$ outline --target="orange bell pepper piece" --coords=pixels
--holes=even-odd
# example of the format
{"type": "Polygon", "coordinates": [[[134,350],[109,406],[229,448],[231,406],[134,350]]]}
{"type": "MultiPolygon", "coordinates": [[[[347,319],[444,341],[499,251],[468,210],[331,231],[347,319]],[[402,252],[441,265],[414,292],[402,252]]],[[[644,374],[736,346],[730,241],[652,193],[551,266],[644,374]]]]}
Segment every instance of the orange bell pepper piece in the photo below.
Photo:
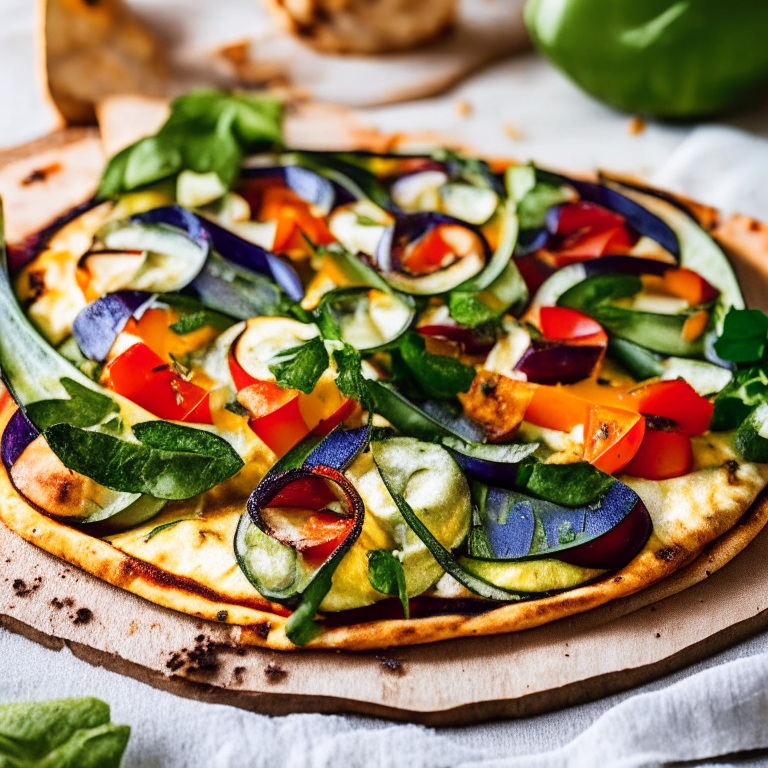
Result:
{"type": "Polygon", "coordinates": [[[624,468],[634,457],[641,445],[645,431],[645,420],[642,415],[626,410],[594,403],[590,408],[584,431],[584,459],[595,467],[609,474],[613,474],[624,468]]]}
{"type": "Polygon", "coordinates": [[[663,287],[669,293],[684,299],[692,306],[704,304],[716,298],[719,292],[707,281],[697,273],[687,268],[668,269],[663,276],[663,287]]]}

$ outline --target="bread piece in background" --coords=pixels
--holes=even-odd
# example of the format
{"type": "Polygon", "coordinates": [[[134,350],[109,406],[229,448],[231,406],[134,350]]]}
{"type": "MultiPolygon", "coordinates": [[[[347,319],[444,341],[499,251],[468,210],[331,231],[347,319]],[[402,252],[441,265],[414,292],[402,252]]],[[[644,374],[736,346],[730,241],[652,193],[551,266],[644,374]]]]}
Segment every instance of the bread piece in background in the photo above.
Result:
{"type": "Polygon", "coordinates": [[[458,0],[265,0],[266,5],[274,12],[286,29],[319,51],[330,53],[380,53],[411,49],[432,41],[451,29],[456,23],[458,0]]]}
{"type": "Polygon", "coordinates": [[[139,93],[151,96],[167,93],[169,74],[162,43],[149,31],[122,0],[38,0],[39,39],[44,63],[44,73],[51,99],[68,125],[95,123],[94,103],[112,93],[139,93]]]}

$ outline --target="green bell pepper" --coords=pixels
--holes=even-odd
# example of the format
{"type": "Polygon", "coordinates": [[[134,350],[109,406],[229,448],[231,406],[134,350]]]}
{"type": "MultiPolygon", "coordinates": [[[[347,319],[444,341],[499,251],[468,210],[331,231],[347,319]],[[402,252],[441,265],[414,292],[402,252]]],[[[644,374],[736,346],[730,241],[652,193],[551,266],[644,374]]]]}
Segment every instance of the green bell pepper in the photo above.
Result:
{"type": "Polygon", "coordinates": [[[675,118],[687,118],[717,113],[745,103],[768,82],[768,46],[765,39],[768,26],[768,4],[763,0],[741,0],[729,3],[722,0],[528,0],[525,10],[525,20],[533,42],[551,61],[588,93],[617,108],[635,113],[675,118]]]}

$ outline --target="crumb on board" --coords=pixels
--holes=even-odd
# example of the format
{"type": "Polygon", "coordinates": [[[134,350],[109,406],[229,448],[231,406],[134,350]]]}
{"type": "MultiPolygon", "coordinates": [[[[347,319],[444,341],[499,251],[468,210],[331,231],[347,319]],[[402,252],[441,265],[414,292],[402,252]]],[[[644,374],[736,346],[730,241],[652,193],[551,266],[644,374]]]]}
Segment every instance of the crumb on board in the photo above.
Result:
{"type": "Polygon", "coordinates": [[[635,115],[630,121],[628,125],[628,133],[631,135],[638,135],[644,132],[648,124],[641,118],[635,115]]]}
{"type": "Polygon", "coordinates": [[[509,122],[504,122],[503,127],[504,133],[510,138],[514,140],[520,140],[524,139],[524,133],[518,128],[513,124],[509,122]]]}
{"type": "Polygon", "coordinates": [[[284,678],[287,674],[287,670],[286,672],[278,662],[269,662],[264,669],[264,673],[269,682],[278,682],[284,678]]]}
{"type": "Polygon", "coordinates": [[[471,104],[467,101],[463,99],[460,99],[455,102],[455,110],[459,117],[466,118],[470,116],[473,112],[473,108],[471,104]]]}
{"type": "Polygon", "coordinates": [[[400,675],[404,674],[405,670],[402,664],[399,660],[387,656],[377,655],[376,658],[384,669],[386,671],[393,674],[400,675]]]}

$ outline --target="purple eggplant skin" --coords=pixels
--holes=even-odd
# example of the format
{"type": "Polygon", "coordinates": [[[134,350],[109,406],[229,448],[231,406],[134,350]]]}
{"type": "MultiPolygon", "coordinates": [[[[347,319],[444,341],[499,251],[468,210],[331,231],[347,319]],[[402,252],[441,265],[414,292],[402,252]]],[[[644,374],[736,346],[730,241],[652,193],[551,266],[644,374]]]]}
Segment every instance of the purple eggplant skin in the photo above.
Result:
{"type": "Polygon", "coordinates": [[[677,265],[655,259],[650,259],[621,255],[616,256],[606,256],[582,262],[586,272],[586,276],[616,272],[628,273],[638,275],[648,275],[663,276],[669,269],[675,269],[677,265]]]}
{"type": "Polygon", "coordinates": [[[308,457],[303,463],[303,467],[309,469],[319,466],[326,466],[339,471],[344,471],[367,446],[370,440],[370,430],[367,426],[350,430],[336,429],[328,435],[308,457]]]}
{"type": "Polygon", "coordinates": [[[631,228],[640,234],[647,236],[658,243],[676,258],[678,264],[681,256],[679,242],[674,232],[666,223],[634,201],[607,186],[601,184],[573,179],[562,175],[554,174],[560,182],[569,185],[577,191],[582,200],[592,202],[600,205],[623,216],[631,228]]]}
{"type": "Polygon", "coordinates": [[[293,301],[300,301],[304,295],[303,286],[297,272],[287,261],[263,248],[240,237],[210,220],[198,216],[177,205],[172,205],[154,209],[131,217],[132,222],[153,224],[162,223],[180,228],[197,243],[207,242],[225,259],[240,266],[270,277],[280,286],[293,301]]]}
{"type": "Polygon", "coordinates": [[[420,212],[418,213],[398,215],[394,224],[387,228],[378,245],[375,257],[376,262],[381,270],[385,272],[402,272],[402,256],[407,246],[417,240],[435,227],[441,225],[453,225],[470,230],[478,236],[483,246],[486,264],[491,256],[490,249],[486,240],[479,228],[475,226],[448,215],[436,212],[420,212]]]}
{"type": "Polygon", "coordinates": [[[39,431],[32,423],[20,407],[13,415],[5,427],[0,444],[0,456],[5,467],[9,472],[26,448],[40,435],[39,431]]]}
{"type": "Polygon", "coordinates": [[[652,531],[652,521],[644,503],[640,499],[620,523],[600,536],[584,544],[557,554],[558,559],[573,565],[590,568],[603,568],[609,570],[616,570],[623,567],[640,552],[648,540],[652,531]]]}
{"type": "Polygon", "coordinates": [[[518,464],[496,462],[472,457],[454,450],[448,449],[455,461],[466,474],[488,485],[509,490],[514,490],[518,464]]]}
{"type": "Polygon", "coordinates": [[[518,240],[515,246],[514,255],[520,257],[528,255],[546,247],[550,239],[550,233],[548,228],[538,228],[540,229],[521,230],[518,236],[518,240]]]}
{"type": "Polygon", "coordinates": [[[240,266],[270,277],[279,285],[292,300],[298,302],[304,297],[304,290],[300,277],[294,268],[289,262],[259,246],[244,239],[215,223],[205,220],[203,225],[210,237],[214,249],[227,260],[240,266]]]}
{"type": "Polygon", "coordinates": [[[573,508],[563,507],[546,502],[537,502],[517,493],[510,504],[508,491],[490,488],[486,500],[485,527],[493,555],[498,559],[526,560],[550,557],[584,567],[614,570],[624,566],[640,551],[647,541],[652,530],[652,523],[646,507],[634,491],[620,481],[615,481],[597,505],[573,508]],[[537,526],[544,534],[545,540],[551,545],[531,551],[537,526]],[[576,534],[571,541],[561,543],[561,533],[566,527],[576,534]],[[506,513],[504,517],[498,516],[502,508],[506,513]],[[539,507],[535,516],[533,504],[539,507]],[[505,524],[499,524],[500,519],[506,520],[505,524]]]}
{"type": "Polygon", "coordinates": [[[241,178],[279,178],[302,199],[321,210],[325,216],[333,209],[337,196],[337,190],[332,182],[311,170],[297,165],[280,166],[245,168],[241,174],[241,178]]]}
{"type": "Polygon", "coordinates": [[[103,202],[95,197],[91,197],[57,217],[42,229],[26,238],[19,244],[8,249],[9,269],[12,275],[21,270],[43,251],[53,236],[64,226],[103,202]]]}
{"type": "Polygon", "coordinates": [[[605,351],[605,345],[578,345],[558,340],[540,339],[532,339],[531,344],[515,367],[516,370],[525,374],[529,382],[548,385],[560,383],[565,384],[574,383],[590,377],[600,362],[605,351]]]}
{"type": "Polygon", "coordinates": [[[129,319],[147,307],[153,299],[154,295],[148,292],[127,290],[105,295],[90,303],[80,311],[73,324],[73,335],[83,355],[90,360],[101,362],[105,360],[117,337],[125,327],[129,319]]]}

